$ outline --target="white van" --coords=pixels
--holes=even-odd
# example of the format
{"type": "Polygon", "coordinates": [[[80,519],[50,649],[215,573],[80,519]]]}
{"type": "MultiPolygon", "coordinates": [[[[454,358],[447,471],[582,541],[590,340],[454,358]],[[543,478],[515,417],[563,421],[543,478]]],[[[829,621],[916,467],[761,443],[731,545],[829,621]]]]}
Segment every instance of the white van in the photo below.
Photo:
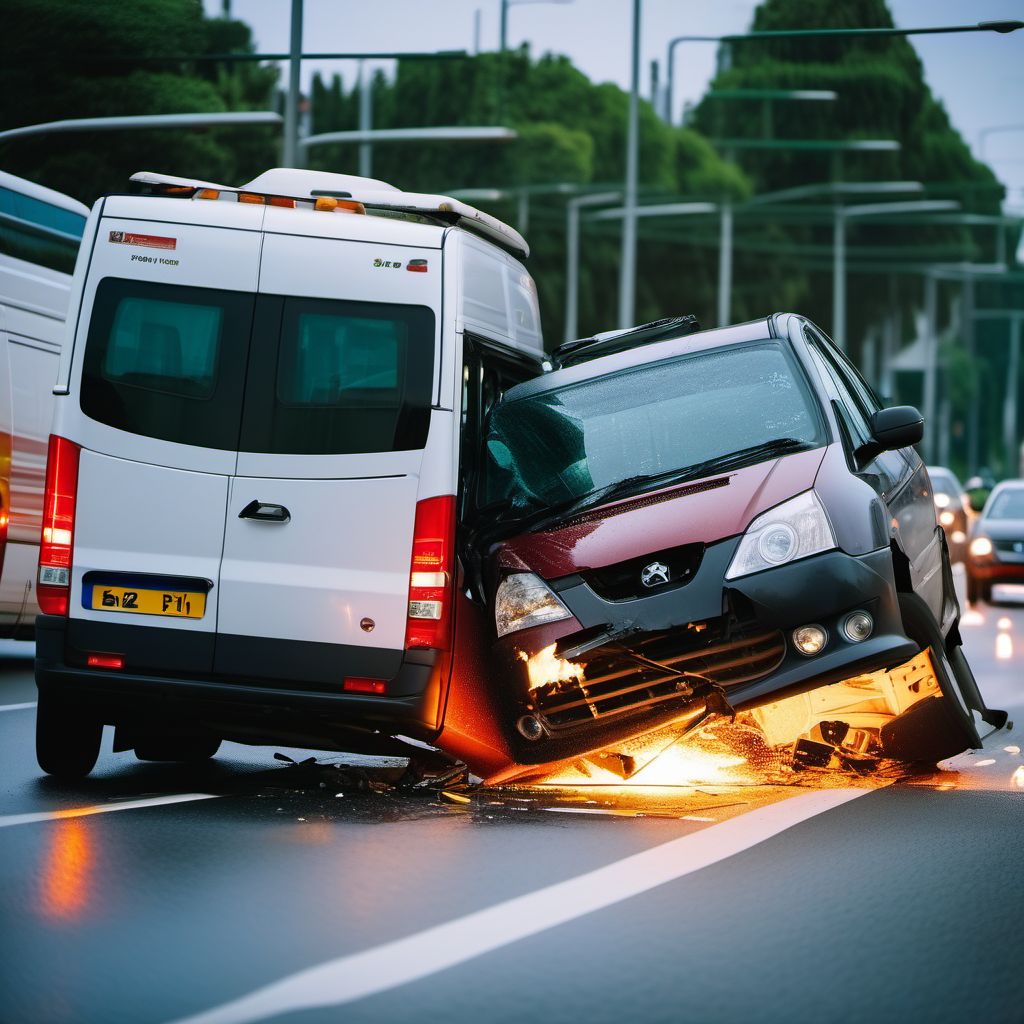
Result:
{"type": "Polygon", "coordinates": [[[63,194],[11,174],[0,172],[0,637],[30,638],[38,611],[34,590],[41,522],[47,441],[52,413],[52,386],[56,377],[74,264],[89,211],[84,205],[63,194]]]}
{"type": "Polygon", "coordinates": [[[212,756],[222,739],[352,750],[387,747],[380,737],[399,733],[431,741],[442,729],[452,664],[457,575],[455,523],[474,462],[482,417],[505,388],[539,372],[543,352],[535,285],[521,263],[528,246],[512,228],[454,199],[402,192],[374,179],[278,168],[237,189],[143,172],[132,179],[147,194],[103,197],[92,210],[75,273],[70,326],[61,359],[49,453],[38,583],[42,615],[37,619],[38,760],[45,772],[70,777],[87,774],[97,758],[102,724],[116,725],[115,749],[133,749],[140,758],[184,760],[212,756]]]}

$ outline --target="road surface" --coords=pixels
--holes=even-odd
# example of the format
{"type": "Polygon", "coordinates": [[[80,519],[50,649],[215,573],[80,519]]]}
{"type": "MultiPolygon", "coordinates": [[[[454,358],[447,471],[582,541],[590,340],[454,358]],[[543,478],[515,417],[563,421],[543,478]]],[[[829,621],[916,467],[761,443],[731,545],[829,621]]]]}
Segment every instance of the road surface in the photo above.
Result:
{"type": "Polygon", "coordinates": [[[6,1024],[288,1021],[296,1024],[396,1022],[651,1021],[735,1024],[750,1022],[1024,1021],[1024,754],[1024,603],[979,608],[964,622],[965,647],[990,705],[1008,709],[1018,724],[987,738],[984,750],[959,756],[934,775],[912,779],[832,779],[828,785],[765,786],[724,774],[705,786],[657,789],[536,789],[473,794],[467,804],[433,793],[359,792],[351,779],[331,769],[294,768],[274,759],[274,749],[225,744],[216,760],[198,768],[140,763],[129,753],[111,754],[109,735],[94,776],[71,788],[42,777],[33,755],[34,700],[30,645],[2,644],[0,669],[0,1019],[6,1024]]]}

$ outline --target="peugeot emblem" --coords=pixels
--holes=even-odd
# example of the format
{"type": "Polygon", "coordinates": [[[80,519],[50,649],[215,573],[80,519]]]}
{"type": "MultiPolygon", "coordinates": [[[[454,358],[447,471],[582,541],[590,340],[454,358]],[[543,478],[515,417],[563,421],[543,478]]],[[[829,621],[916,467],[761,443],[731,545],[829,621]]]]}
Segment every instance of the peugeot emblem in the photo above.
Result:
{"type": "Polygon", "coordinates": [[[669,568],[663,564],[656,561],[644,567],[641,572],[641,581],[644,586],[650,588],[669,582],[669,568]]]}

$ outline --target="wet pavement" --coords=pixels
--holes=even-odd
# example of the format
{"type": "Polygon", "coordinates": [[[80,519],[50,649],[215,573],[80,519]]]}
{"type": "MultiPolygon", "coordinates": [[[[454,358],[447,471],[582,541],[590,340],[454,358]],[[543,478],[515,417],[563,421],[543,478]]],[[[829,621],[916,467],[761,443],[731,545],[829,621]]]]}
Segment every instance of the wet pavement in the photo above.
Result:
{"type": "MultiPolygon", "coordinates": [[[[95,774],[75,787],[53,784],[34,765],[31,646],[3,644],[0,661],[0,1022],[296,1021],[619,1021],[728,1022],[1024,1020],[1021,843],[1024,838],[1024,603],[979,609],[964,623],[965,647],[990,705],[1009,709],[1018,723],[927,777],[802,774],[776,786],[728,768],[688,787],[595,784],[494,790],[402,790],[383,783],[399,774],[289,765],[274,758],[275,749],[225,744],[216,760],[198,767],[138,763],[130,753],[112,754],[109,733],[95,774]]],[[[287,749],[291,758],[366,764],[368,760],[287,749]]]]}

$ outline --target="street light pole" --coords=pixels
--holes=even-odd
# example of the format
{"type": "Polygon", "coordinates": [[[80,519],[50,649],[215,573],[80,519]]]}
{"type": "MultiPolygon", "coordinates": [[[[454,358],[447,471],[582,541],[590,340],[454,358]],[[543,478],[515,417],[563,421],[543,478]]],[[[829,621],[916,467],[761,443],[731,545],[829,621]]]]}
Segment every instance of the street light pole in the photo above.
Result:
{"type": "Polygon", "coordinates": [[[720,240],[719,251],[717,320],[719,328],[729,325],[731,309],[733,236],[733,208],[730,201],[724,200],[720,207],[720,240]]]}
{"type": "Polygon", "coordinates": [[[620,192],[606,192],[586,195],[570,199],[567,204],[566,249],[566,285],[564,341],[572,341],[578,337],[579,246],[580,208],[595,206],[617,201],[622,197],[620,192]]]}
{"type": "Polygon", "coordinates": [[[291,0],[291,22],[289,64],[289,85],[285,103],[285,116],[283,156],[283,162],[286,167],[299,167],[298,124],[298,109],[300,89],[300,77],[302,46],[303,0],[291,0]]]}
{"type": "Polygon", "coordinates": [[[936,402],[936,382],[938,357],[937,294],[937,279],[932,273],[925,273],[924,280],[925,348],[923,394],[924,436],[924,454],[926,463],[934,463],[936,428],[935,422],[936,402]]]}
{"type": "Polygon", "coordinates": [[[638,113],[640,62],[640,40],[641,0],[632,0],[631,75],[631,88],[629,105],[625,162],[624,207],[620,269],[619,312],[619,327],[624,329],[633,325],[635,312],[636,246],[637,224],[636,212],[638,181],[638,138],[639,134],[638,113]]]}
{"type": "MultiPolygon", "coordinates": [[[[372,128],[372,76],[366,74],[365,61],[359,61],[359,130],[365,134],[370,132],[372,128]]],[[[372,177],[372,143],[368,141],[360,143],[359,150],[359,174],[363,177],[372,177]]]]}

